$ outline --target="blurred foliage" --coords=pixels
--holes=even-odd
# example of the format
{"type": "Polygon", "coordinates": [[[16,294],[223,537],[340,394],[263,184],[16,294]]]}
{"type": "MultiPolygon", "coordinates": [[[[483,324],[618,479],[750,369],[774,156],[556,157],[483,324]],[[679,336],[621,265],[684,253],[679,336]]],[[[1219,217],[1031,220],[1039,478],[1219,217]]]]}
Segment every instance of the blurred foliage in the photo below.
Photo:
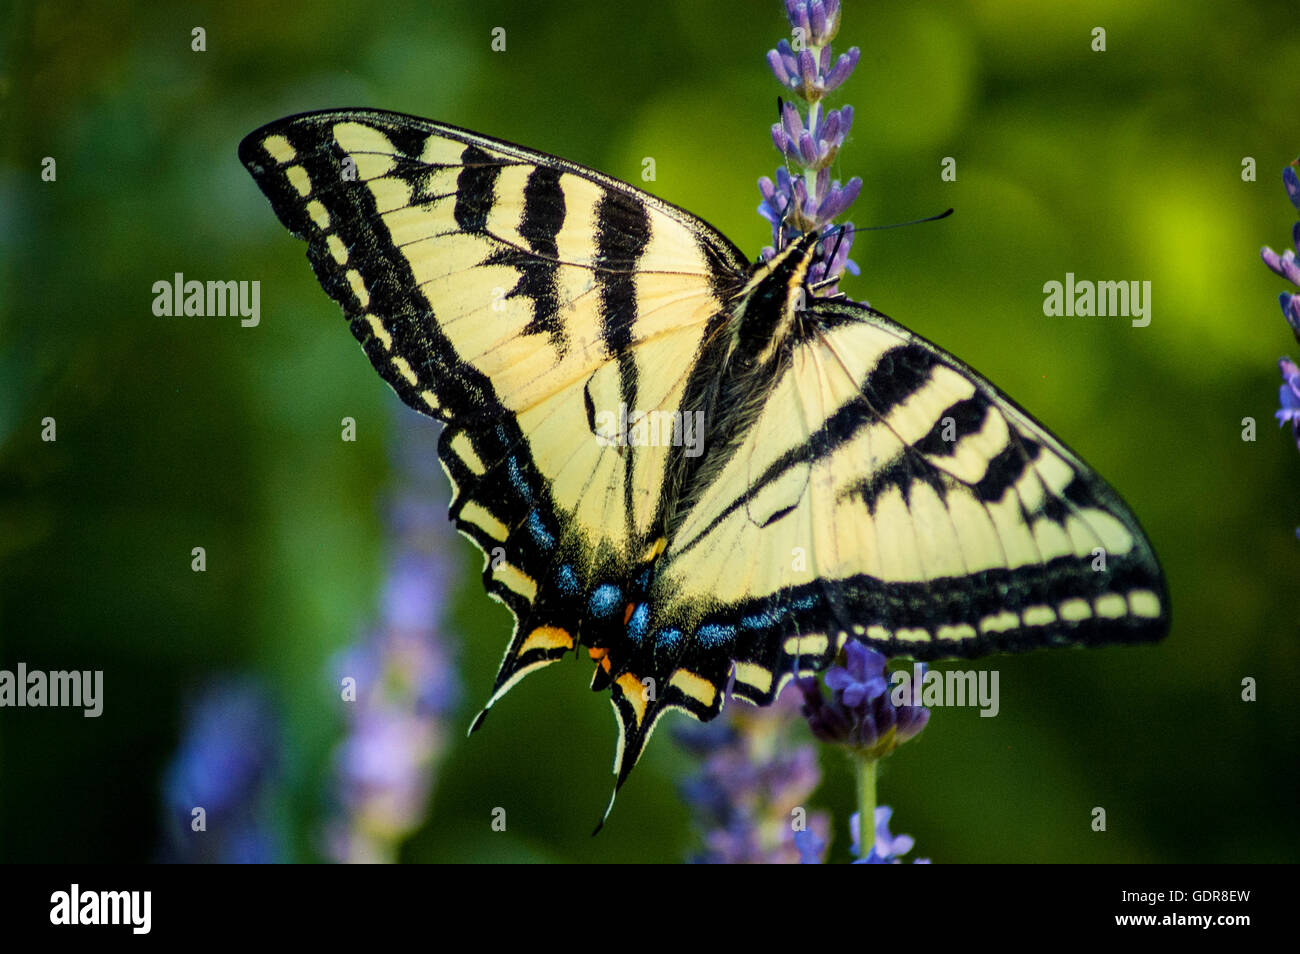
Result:
{"type": "MultiPolygon", "coordinates": [[[[639,184],[643,156],[658,164],[651,191],[700,213],[753,254],[768,240],[754,181],[777,165],[767,133],[779,90],[763,61],[785,26],[778,2],[592,4],[571,0],[439,0],[435,3],[86,5],[46,0],[7,8],[0,51],[0,667],[104,669],[105,714],[94,720],[70,710],[0,709],[0,858],[7,860],[152,860],[163,842],[160,776],[178,741],[186,702],[213,673],[252,671],[275,690],[287,745],[276,811],[294,858],[319,859],[331,752],[342,728],[326,662],[373,615],[384,557],[381,513],[393,397],[377,378],[234,153],[241,137],[268,120],[305,109],[368,105],[430,116],[562,155],[639,184]],[[241,329],[236,319],[154,317],[151,285],[174,275],[262,281],[261,326],[241,329]],[[207,547],[207,573],[190,572],[191,547],[207,547]],[[343,416],[358,420],[357,443],[338,439],[343,416]],[[58,443],[40,442],[43,417],[57,418],[58,443]],[[190,51],[192,27],[206,28],[207,52],[190,51]],[[57,182],[40,180],[44,156],[57,158],[57,182]],[[489,49],[495,26],[507,29],[506,52],[489,49]]],[[[1160,647],[1000,657],[1002,714],[937,710],[927,731],[885,765],[880,797],[934,861],[1297,861],[1299,456],[1273,426],[1279,353],[1296,350],[1274,304],[1282,283],[1257,260],[1259,245],[1285,246],[1293,216],[1277,173],[1300,149],[1294,69],[1300,50],[1294,4],[919,2],[849,0],[837,48],[860,45],[863,64],[833,103],[852,102],[858,117],[838,173],[866,180],[853,221],[874,226],[957,208],[945,222],[860,236],[853,252],[863,271],[844,288],[963,357],[1024,403],[1121,489],[1149,530],[1171,582],[1175,631],[1160,647]],[[1042,285],[1070,271],[1081,278],[1151,280],[1155,316],[1142,330],[1121,319],[1044,317],[1042,285]],[[1259,702],[1239,700],[1244,676],[1259,680],[1259,702]],[[1090,831],[1092,807],[1107,808],[1108,832],[1090,831]],[[939,180],[942,157],[957,158],[957,182],[939,180]],[[1093,27],[1107,28],[1107,52],[1090,49],[1093,27]],[[1258,160],[1258,182],[1241,180],[1245,156],[1258,160]],[[1242,441],[1242,418],[1258,421],[1258,441],[1242,441]]],[[[408,861],[673,861],[687,856],[692,835],[675,787],[693,764],[661,731],[599,838],[589,834],[607,799],[615,728],[605,698],[587,691],[588,664],[564,663],[526,681],[443,763],[428,822],[404,849],[408,861]],[[493,807],[508,809],[507,832],[490,830],[493,807]]],[[[486,694],[511,623],[477,585],[478,555],[457,540],[464,575],[448,614],[462,641],[463,725],[486,694]]],[[[817,806],[836,812],[842,859],[851,794],[847,767],[828,754],[817,806]]]]}

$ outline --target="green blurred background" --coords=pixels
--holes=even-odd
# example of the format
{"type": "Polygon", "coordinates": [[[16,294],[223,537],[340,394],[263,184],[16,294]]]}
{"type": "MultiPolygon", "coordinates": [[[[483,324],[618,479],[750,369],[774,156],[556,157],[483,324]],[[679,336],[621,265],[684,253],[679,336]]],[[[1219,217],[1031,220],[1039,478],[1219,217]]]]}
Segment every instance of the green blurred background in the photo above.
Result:
{"type": "MultiPolygon", "coordinates": [[[[385,565],[384,514],[397,400],[378,379],[235,154],[239,139],[268,120],[307,109],[368,105],[428,116],[558,154],[639,184],[643,156],[656,158],[655,193],[701,214],[753,255],[769,240],[754,181],[778,165],[767,131],[779,91],[763,56],[787,30],[778,0],[686,0],[612,5],[560,0],[441,0],[431,3],[9,4],[0,39],[0,668],[104,669],[105,714],[95,721],[74,710],[0,710],[0,860],[153,860],[163,840],[160,777],[179,742],[186,703],[214,673],[253,672],[269,687],[282,719],[285,754],[270,810],[289,859],[318,859],[341,720],[327,661],[373,620],[385,565]],[[236,319],[154,317],[151,284],[173,276],[261,280],[261,326],[245,330],[236,319]],[[207,573],[190,572],[194,545],[207,547],[207,573]],[[357,418],[359,440],[339,441],[343,416],[357,418]],[[43,417],[57,418],[58,443],[39,440],[43,417]],[[57,158],[57,183],[39,179],[44,156],[57,158]],[[207,52],[190,51],[192,27],[206,28],[207,52]],[[492,28],[506,28],[507,51],[490,50],[492,28]]],[[[837,172],[865,179],[853,221],[885,225],[956,207],[946,222],[859,236],[853,252],[863,274],[843,287],[978,367],[1050,426],[1125,494],[1166,565],[1175,614],[1172,636],[1158,647],[1039,653],[981,661],[1001,671],[1001,715],[939,709],[924,734],[885,763],[880,799],[934,861],[1297,861],[1297,791],[1300,454],[1275,424],[1278,355],[1298,351],[1275,304],[1285,285],[1258,261],[1258,246],[1287,247],[1294,217],[1278,173],[1300,148],[1300,26],[1293,2],[847,2],[837,51],[860,45],[863,62],[831,104],[853,103],[857,119],[837,172]],[[1042,285],[1071,271],[1080,278],[1152,281],[1153,322],[1139,330],[1123,319],[1044,317],[1042,285]],[[1108,832],[1090,831],[1092,807],[1107,808],[1108,832]],[[944,156],[957,158],[957,182],[939,180],[944,156]],[[1240,700],[1245,676],[1258,680],[1258,702],[1240,700]],[[1242,181],[1243,157],[1258,161],[1258,182],[1242,181]],[[1107,52],[1090,49],[1095,26],[1107,29],[1107,52]],[[1258,441],[1242,441],[1244,417],[1258,422],[1258,441]]],[[[456,537],[449,553],[463,571],[446,613],[464,693],[426,822],[401,851],[406,861],[677,861],[695,845],[677,784],[696,763],[661,731],[598,838],[589,835],[608,794],[615,729],[606,697],[587,691],[588,666],[560,664],[522,683],[470,741],[461,730],[486,695],[511,623],[475,580],[480,556],[456,537]],[[492,807],[508,807],[508,831],[490,830],[492,807]]],[[[839,754],[822,752],[826,780],[813,803],[835,813],[842,859],[852,782],[839,754]]]]}

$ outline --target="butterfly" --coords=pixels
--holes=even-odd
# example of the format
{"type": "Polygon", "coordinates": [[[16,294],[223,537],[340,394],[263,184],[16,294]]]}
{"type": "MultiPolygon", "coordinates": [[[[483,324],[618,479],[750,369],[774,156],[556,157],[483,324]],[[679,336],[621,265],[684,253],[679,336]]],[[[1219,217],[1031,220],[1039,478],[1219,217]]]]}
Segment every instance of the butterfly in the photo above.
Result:
{"type": "Polygon", "coordinates": [[[489,698],[473,727],[525,675],[583,649],[594,663],[593,690],[609,691],[618,724],[615,792],[625,782],[662,714],[677,708],[702,721],[717,716],[728,693],[756,705],[770,704],[788,680],[827,668],[848,640],[919,660],[1066,646],[1154,641],[1168,632],[1168,600],[1160,566],[1133,513],[1096,473],[1009,398],[963,362],[865,305],[805,287],[822,235],[809,232],[755,264],[717,230],[685,210],[589,168],[464,129],[391,112],[345,108],[270,122],[240,143],[239,156],[289,232],[307,241],[309,261],[376,369],[407,405],[444,423],[437,452],[453,488],[450,518],[484,553],[483,585],[513,612],[516,623],[489,698]]]}

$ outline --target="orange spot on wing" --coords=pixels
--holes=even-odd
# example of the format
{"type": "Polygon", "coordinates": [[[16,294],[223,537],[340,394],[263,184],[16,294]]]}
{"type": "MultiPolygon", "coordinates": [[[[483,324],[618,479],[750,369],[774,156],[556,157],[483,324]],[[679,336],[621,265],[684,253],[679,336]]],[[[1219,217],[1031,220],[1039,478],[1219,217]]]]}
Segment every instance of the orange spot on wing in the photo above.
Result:
{"type": "Polygon", "coordinates": [[[610,672],[611,666],[607,650],[602,648],[588,648],[590,658],[594,661],[598,661],[606,673],[610,672]]]}
{"type": "Polygon", "coordinates": [[[624,617],[624,625],[626,626],[630,620],[635,609],[635,604],[629,603],[626,607],[624,617]]]}

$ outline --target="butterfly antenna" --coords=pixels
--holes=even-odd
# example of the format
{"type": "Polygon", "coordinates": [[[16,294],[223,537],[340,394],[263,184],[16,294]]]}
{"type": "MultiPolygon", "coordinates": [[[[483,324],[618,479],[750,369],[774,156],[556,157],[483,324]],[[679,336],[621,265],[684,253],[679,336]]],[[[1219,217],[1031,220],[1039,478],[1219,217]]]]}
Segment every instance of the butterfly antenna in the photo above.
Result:
{"type": "Polygon", "coordinates": [[[935,215],[910,221],[886,225],[866,227],[852,227],[850,231],[868,231],[883,230],[915,225],[941,220],[950,216],[954,213],[954,208],[949,208],[943,212],[935,215]]]}
{"type": "Polygon", "coordinates": [[[848,225],[839,225],[833,229],[835,236],[835,243],[832,247],[829,254],[826,259],[827,263],[833,262],[843,239],[845,233],[848,229],[848,225]]]}
{"type": "MultiPolygon", "coordinates": [[[[829,231],[820,235],[819,242],[824,243],[833,231],[835,238],[835,243],[831,248],[829,253],[824,260],[828,265],[834,260],[846,229],[845,224],[834,227],[829,231]]],[[[840,280],[841,275],[829,275],[815,282],[806,285],[811,292],[816,293],[822,288],[832,285],[840,280]]]]}
{"type": "MultiPolygon", "coordinates": [[[[907,226],[922,224],[947,218],[954,213],[954,208],[949,208],[943,212],[935,215],[915,220],[887,225],[866,227],[856,227],[845,224],[835,228],[836,243],[826,261],[833,261],[839,245],[845,234],[851,234],[857,231],[870,231],[891,229],[907,226]]],[[[827,277],[809,287],[814,291],[827,285],[834,284],[841,276],[827,277]]]]}

